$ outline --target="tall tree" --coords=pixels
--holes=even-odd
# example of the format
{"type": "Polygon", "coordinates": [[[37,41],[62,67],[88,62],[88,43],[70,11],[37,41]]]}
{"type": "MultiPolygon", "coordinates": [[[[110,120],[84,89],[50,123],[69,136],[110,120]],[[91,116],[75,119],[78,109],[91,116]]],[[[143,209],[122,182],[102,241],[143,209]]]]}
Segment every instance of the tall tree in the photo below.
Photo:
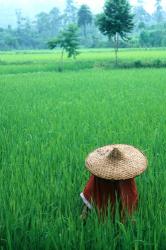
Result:
{"type": "MultiPolygon", "coordinates": [[[[34,48],[36,44],[36,42],[34,40],[34,34],[31,21],[30,22],[29,18],[23,16],[21,10],[17,10],[16,12],[17,24],[17,28],[14,36],[15,36],[14,42],[15,41],[17,40],[17,43],[14,43],[19,46],[19,48],[23,49],[28,47],[30,48],[34,48]]],[[[7,32],[11,34],[12,30],[11,29],[7,32]]],[[[11,37],[10,35],[9,37],[11,37]]]]}
{"type": "Polygon", "coordinates": [[[50,32],[50,29],[49,16],[47,13],[43,12],[39,13],[36,17],[36,22],[37,30],[41,36],[42,35],[43,37],[47,37],[50,32]]]}
{"type": "Polygon", "coordinates": [[[119,37],[123,40],[128,40],[128,35],[132,30],[134,26],[133,21],[133,14],[131,14],[131,8],[129,2],[126,0],[108,0],[105,2],[104,9],[104,13],[99,14],[97,17],[97,24],[99,28],[100,31],[110,39],[113,38],[114,42],[115,51],[116,65],[117,65],[118,60],[117,56],[119,47],[119,37]]]}
{"type": "Polygon", "coordinates": [[[49,17],[50,29],[51,36],[53,36],[57,35],[61,27],[62,20],[60,12],[58,8],[54,7],[49,13],[49,17]]]}
{"type": "Polygon", "coordinates": [[[64,24],[65,26],[71,24],[71,23],[75,23],[76,25],[77,21],[77,9],[74,4],[74,1],[72,0],[66,0],[66,6],[64,12],[64,24]]]}
{"type": "Polygon", "coordinates": [[[23,18],[21,9],[17,9],[15,13],[16,13],[16,17],[17,27],[17,32],[20,36],[23,28],[24,23],[23,25],[24,21],[24,16],[23,18]]]}
{"type": "Polygon", "coordinates": [[[57,47],[58,46],[62,49],[61,58],[61,63],[60,70],[63,70],[63,63],[64,51],[66,51],[68,55],[69,58],[73,57],[75,59],[79,52],[78,51],[79,41],[78,32],[78,28],[77,26],[73,24],[69,24],[66,29],[60,32],[58,36],[54,39],[50,40],[48,43],[48,47],[51,49],[53,49],[57,47]]]}
{"type": "Polygon", "coordinates": [[[133,11],[134,13],[134,22],[136,31],[139,32],[139,28],[145,26],[143,27],[147,26],[150,26],[152,23],[152,18],[150,14],[146,11],[142,5],[137,5],[139,6],[134,7],[133,11]]]}
{"type": "Polygon", "coordinates": [[[163,9],[161,4],[161,0],[156,0],[156,5],[155,3],[156,9],[156,10],[154,14],[155,20],[156,18],[157,23],[160,23],[163,19],[163,9]]]}
{"type": "Polygon", "coordinates": [[[84,38],[85,37],[87,36],[87,25],[92,23],[92,14],[90,8],[86,5],[81,5],[81,6],[78,12],[78,25],[81,27],[83,27],[84,38]]]}

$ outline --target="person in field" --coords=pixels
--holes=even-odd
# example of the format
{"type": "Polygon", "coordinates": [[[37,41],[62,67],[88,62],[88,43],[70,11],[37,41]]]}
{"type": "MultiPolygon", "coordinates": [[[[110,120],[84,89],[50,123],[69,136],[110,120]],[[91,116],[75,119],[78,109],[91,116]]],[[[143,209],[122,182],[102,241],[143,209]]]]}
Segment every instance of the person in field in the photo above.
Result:
{"type": "Polygon", "coordinates": [[[134,147],[129,145],[119,144],[114,145],[110,145],[97,149],[91,153],[89,155],[86,160],[86,165],[87,169],[91,172],[91,176],[86,185],[83,192],[80,195],[83,201],[84,205],[83,210],[81,215],[81,219],[86,220],[89,211],[95,206],[97,209],[99,216],[105,217],[108,212],[108,207],[112,208],[111,209],[111,214],[114,219],[115,213],[116,201],[119,205],[121,221],[124,222],[126,213],[132,215],[134,211],[137,207],[138,201],[138,194],[136,184],[134,178],[144,172],[147,167],[147,160],[144,154],[134,147]]]}

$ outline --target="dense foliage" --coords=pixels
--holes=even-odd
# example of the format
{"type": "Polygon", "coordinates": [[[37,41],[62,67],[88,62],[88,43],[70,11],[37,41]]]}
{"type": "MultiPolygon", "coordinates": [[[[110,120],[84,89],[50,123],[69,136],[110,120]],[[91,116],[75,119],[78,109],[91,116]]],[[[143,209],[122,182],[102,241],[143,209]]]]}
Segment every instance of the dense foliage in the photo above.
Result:
{"type": "Polygon", "coordinates": [[[59,45],[62,49],[62,54],[64,50],[68,53],[68,58],[73,57],[75,58],[78,53],[79,38],[78,37],[77,30],[77,26],[75,26],[71,24],[69,24],[69,26],[67,28],[60,32],[56,39],[49,41],[48,44],[49,48],[52,49],[56,48],[59,45]]]}
{"type": "Polygon", "coordinates": [[[131,14],[131,8],[127,0],[107,0],[104,7],[104,12],[98,15],[97,18],[97,24],[99,28],[99,29],[104,35],[108,36],[109,40],[113,38],[115,48],[116,60],[116,65],[117,63],[117,54],[119,46],[119,38],[120,38],[125,41],[129,38],[127,37],[128,33],[130,33],[134,26],[133,19],[133,14],[131,14]]]}
{"type": "MultiPolygon", "coordinates": [[[[80,30],[80,45],[83,47],[113,47],[113,42],[104,37],[95,25],[96,21],[96,16],[87,5],[80,6],[79,9],[76,8],[74,0],[66,0],[66,5],[63,12],[56,7],[55,7],[48,13],[43,11],[43,12],[37,14],[34,20],[24,17],[20,10],[16,12],[17,25],[15,26],[8,25],[8,28],[0,27],[0,50],[27,49],[40,49],[47,48],[47,42],[58,35],[60,31],[64,29],[68,25],[72,23],[79,26],[80,30]]],[[[166,22],[166,13],[162,7],[161,0],[156,0],[155,11],[151,14],[144,9],[144,1],[138,0],[136,6],[132,8],[132,12],[134,15],[134,29],[132,33],[130,41],[119,40],[119,47],[160,47],[166,46],[165,32],[166,22]]]]}
{"type": "Polygon", "coordinates": [[[82,5],[79,10],[78,13],[78,25],[81,27],[83,27],[83,33],[86,38],[87,35],[87,25],[92,23],[92,17],[93,19],[92,14],[90,8],[86,5],[82,5]]]}
{"type": "Polygon", "coordinates": [[[48,43],[48,47],[51,49],[53,49],[57,47],[58,46],[62,49],[61,56],[61,61],[60,70],[63,70],[64,64],[63,66],[64,52],[66,51],[69,58],[73,57],[75,59],[78,54],[79,54],[78,49],[79,43],[79,39],[77,31],[77,26],[73,25],[74,24],[69,24],[67,27],[67,28],[60,32],[58,36],[54,39],[49,41],[48,43]]]}

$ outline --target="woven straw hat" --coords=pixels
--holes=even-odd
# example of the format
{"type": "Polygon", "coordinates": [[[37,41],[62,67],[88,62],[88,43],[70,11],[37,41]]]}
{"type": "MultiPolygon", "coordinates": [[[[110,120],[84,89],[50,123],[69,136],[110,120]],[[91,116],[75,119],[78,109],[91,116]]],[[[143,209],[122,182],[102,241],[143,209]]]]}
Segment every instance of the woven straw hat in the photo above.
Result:
{"type": "Polygon", "coordinates": [[[97,149],[88,155],[87,159],[86,160],[86,166],[87,168],[92,174],[104,179],[115,180],[123,180],[133,178],[139,175],[145,171],[147,167],[147,160],[144,154],[133,146],[122,144],[117,144],[113,145],[108,145],[97,149]]]}

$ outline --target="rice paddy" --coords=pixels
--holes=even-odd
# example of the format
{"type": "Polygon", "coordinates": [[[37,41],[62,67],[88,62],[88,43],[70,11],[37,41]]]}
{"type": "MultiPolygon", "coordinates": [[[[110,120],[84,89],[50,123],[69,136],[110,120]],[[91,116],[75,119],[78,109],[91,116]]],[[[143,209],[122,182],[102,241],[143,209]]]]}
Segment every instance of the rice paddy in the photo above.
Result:
{"type": "MultiPolygon", "coordinates": [[[[65,72],[56,72],[54,65],[58,64],[59,54],[48,52],[1,53],[0,78],[0,208],[0,243],[1,249],[48,249],[127,249],[166,249],[166,190],[165,186],[166,180],[165,162],[166,158],[166,74],[164,68],[118,69],[107,69],[95,66],[99,63],[114,59],[114,54],[105,50],[101,51],[95,51],[81,52],[76,62],[65,59],[65,72]],[[149,165],[148,170],[141,176],[136,178],[139,194],[139,206],[135,214],[135,224],[129,220],[123,225],[117,216],[114,224],[110,219],[100,224],[94,209],[88,219],[86,225],[81,224],[80,217],[82,202],[79,196],[89,176],[84,163],[86,155],[95,148],[111,143],[122,143],[135,145],[147,154],[149,165]]],[[[166,60],[166,52],[162,50],[142,50],[124,51],[119,54],[120,61],[135,61],[166,60]]]]}

